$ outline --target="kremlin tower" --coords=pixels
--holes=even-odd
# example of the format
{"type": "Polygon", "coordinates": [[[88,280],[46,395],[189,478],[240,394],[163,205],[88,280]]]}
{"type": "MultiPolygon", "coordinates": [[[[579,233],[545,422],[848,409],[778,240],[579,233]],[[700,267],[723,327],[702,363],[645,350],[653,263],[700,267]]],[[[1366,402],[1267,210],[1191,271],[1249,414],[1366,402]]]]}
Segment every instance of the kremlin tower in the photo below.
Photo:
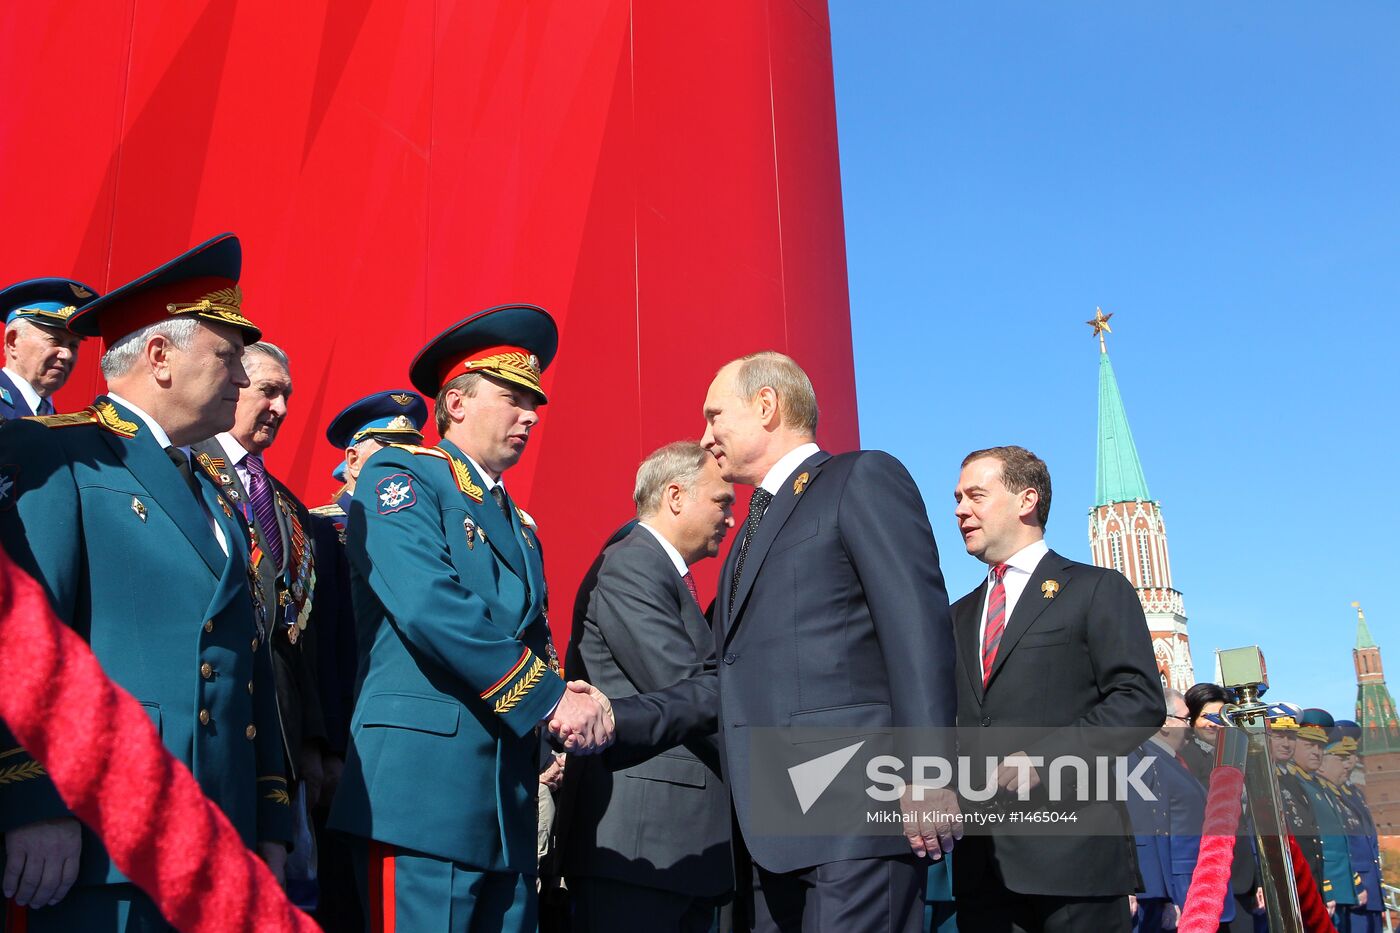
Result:
{"type": "Polygon", "coordinates": [[[1187,631],[1187,620],[1181,593],[1173,587],[1166,532],[1160,505],[1151,498],[1132,437],[1103,334],[1112,332],[1107,322],[1111,316],[1098,309],[1095,318],[1089,322],[1100,342],[1097,463],[1095,504],[1089,514],[1089,536],[1093,564],[1122,572],[1135,587],[1145,613],[1163,686],[1185,691],[1195,682],[1187,631]]]}
{"type": "Polygon", "coordinates": [[[1359,751],[1365,775],[1365,793],[1380,835],[1400,833],[1400,725],[1393,700],[1385,683],[1380,652],[1370,633],[1363,611],[1358,603],[1352,603],[1358,614],[1356,646],[1353,653],[1358,687],[1355,718],[1362,730],[1359,751]]]}

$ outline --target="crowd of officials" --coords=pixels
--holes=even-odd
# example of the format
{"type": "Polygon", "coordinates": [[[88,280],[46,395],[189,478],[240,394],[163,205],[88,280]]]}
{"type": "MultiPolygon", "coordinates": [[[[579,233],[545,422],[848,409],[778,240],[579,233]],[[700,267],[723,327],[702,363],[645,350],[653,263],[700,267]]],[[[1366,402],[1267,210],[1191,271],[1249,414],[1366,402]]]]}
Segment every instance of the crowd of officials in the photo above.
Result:
{"type": "MultiPolygon", "coordinates": [[[[1101,931],[1174,928],[1194,864],[1223,690],[1210,684],[1163,694],[1138,596],[1122,574],[1062,558],[1044,542],[1052,493],[1047,465],[1021,446],[986,447],[965,457],[953,489],[957,535],[989,571],[978,587],[950,605],[924,500],[902,463],[877,450],[831,454],[817,447],[817,395],[796,360],[768,351],[727,362],[697,404],[699,440],[676,441],[648,455],[637,470],[634,503],[580,584],[564,660],[550,637],[544,556],[549,535],[505,487],[547,402],[540,376],[560,350],[554,321],[542,308],[512,304],[471,315],[428,342],[406,370],[412,389],[384,388],[351,403],[326,426],[326,439],[344,454],[335,501],[309,509],[263,462],[292,408],[294,361],[264,334],[240,289],[241,246],[226,233],[103,295],[70,278],[31,279],[0,292],[6,327],[0,402],[0,545],[45,588],[56,613],[88,641],[106,672],[144,706],[163,741],[300,903],[329,931],[917,931],[1101,931]],[[1083,805],[1108,810],[1121,834],[963,834],[953,791],[932,790],[893,834],[783,835],[763,825],[749,730],[762,727],[894,728],[1109,727],[1124,738],[1103,753],[1151,759],[1148,797],[1083,805]],[[81,411],[56,413],[53,403],[87,337],[102,337],[106,392],[81,411]],[[717,556],[735,521],[736,486],[750,487],[750,505],[723,560],[717,592],[700,592],[690,568],[717,556]]],[[[168,930],[152,902],[109,862],[100,840],[76,821],[30,754],[0,729],[0,803],[6,931],[168,930]]],[[[1373,824],[1355,784],[1355,726],[1279,706],[1271,728],[1285,806],[1341,931],[1378,930],[1380,896],[1373,824]]],[[[1222,926],[1255,930],[1262,904],[1252,847],[1242,836],[1222,926]]],[[[998,794],[1018,795],[1041,783],[1023,748],[999,747],[985,729],[998,794]]]]}

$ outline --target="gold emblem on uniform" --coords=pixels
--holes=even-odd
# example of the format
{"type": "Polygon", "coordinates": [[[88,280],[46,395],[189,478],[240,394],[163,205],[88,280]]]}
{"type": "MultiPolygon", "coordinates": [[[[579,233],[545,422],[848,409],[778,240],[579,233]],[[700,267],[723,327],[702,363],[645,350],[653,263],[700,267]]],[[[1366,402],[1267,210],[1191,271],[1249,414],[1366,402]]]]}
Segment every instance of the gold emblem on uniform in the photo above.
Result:
{"type": "Polygon", "coordinates": [[[147,521],[147,509],[139,498],[133,497],[131,507],[134,514],[144,523],[147,521]]]}
{"type": "Polygon", "coordinates": [[[810,476],[808,472],[803,472],[794,480],[793,489],[795,495],[801,495],[805,490],[810,480],[810,476]]]}
{"type": "Polygon", "coordinates": [[[413,399],[412,395],[405,393],[395,393],[390,396],[392,400],[402,406],[407,406],[411,404],[413,399]]]}
{"type": "Polygon", "coordinates": [[[1056,580],[1051,579],[1043,582],[1041,586],[1041,590],[1045,599],[1052,599],[1057,595],[1060,585],[1056,580]]]}
{"type": "Polygon", "coordinates": [[[387,426],[386,430],[416,430],[414,423],[406,416],[400,415],[393,418],[387,426]]]}
{"type": "Polygon", "coordinates": [[[477,530],[476,526],[471,517],[464,517],[463,524],[466,541],[469,550],[473,550],[475,545],[475,538],[477,530]]]}
{"type": "Polygon", "coordinates": [[[530,549],[535,549],[535,545],[529,533],[528,528],[522,528],[522,537],[524,538],[525,542],[530,549]]]}

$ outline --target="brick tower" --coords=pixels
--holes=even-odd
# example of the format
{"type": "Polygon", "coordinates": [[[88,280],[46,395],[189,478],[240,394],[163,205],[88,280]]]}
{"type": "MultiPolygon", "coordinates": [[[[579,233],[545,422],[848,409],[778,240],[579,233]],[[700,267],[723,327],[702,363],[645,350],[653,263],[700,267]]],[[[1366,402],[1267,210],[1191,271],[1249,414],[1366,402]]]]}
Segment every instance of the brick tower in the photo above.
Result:
{"type": "Polygon", "coordinates": [[[1089,514],[1089,537],[1093,564],[1122,572],[1135,587],[1145,613],[1163,686],[1184,691],[1195,682],[1182,594],[1173,587],[1166,530],[1160,504],[1150,496],[1103,335],[1111,332],[1106,315],[1098,308],[1095,318],[1089,322],[1100,342],[1097,464],[1095,504],[1089,514]]]}
{"type": "Polygon", "coordinates": [[[1366,796],[1381,835],[1400,834],[1400,721],[1397,716],[1394,702],[1385,683],[1380,650],[1374,641],[1359,603],[1352,603],[1358,614],[1356,646],[1353,653],[1358,685],[1356,719],[1362,730],[1359,752],[1365,775],[1366,796]]]}

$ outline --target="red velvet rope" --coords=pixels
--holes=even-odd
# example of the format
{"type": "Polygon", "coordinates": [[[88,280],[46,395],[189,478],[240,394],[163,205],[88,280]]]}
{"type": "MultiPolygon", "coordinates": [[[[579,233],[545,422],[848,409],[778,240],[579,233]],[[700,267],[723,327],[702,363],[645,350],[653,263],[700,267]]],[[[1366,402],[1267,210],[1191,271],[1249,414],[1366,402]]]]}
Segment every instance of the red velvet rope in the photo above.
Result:
{"type": "Polygon", "coordinates": [[[1296,839],[1290,834],[1288,838],[1302,918],[1307,933],[1333,933],[1336,929],[1328,915],[1324,901],[1318,889],[1306,859],[1296,839]]]}
{"type": "Polygon", "coordinates": [[[1197,863],[1193,872],[1183,916],[1178,926],[1179,933],[1213,933],[1220,927],[1220,917],[1228,895],[1236,832],[1239,825],[1244,774],[1235,767],[1219,766],[1212,771],[1197,863]]]}
{"type": "Polygon", "coordinates": [[[204,795],[188,769],[165,750],[146,713],[131,696],[107,678],[87,644],[53,614],[42,589],[0,550],[0,668],[5,671],[6,689],[0,691],[0,714],[21,744],[45,769],[68,807],[101,838],[118,868],[152,898],[168,921],[183,933],[220,933],[235,930],[317,933],[317,924],[290,903],[264,862],[247,849],[222,811],[204,795]]]}

